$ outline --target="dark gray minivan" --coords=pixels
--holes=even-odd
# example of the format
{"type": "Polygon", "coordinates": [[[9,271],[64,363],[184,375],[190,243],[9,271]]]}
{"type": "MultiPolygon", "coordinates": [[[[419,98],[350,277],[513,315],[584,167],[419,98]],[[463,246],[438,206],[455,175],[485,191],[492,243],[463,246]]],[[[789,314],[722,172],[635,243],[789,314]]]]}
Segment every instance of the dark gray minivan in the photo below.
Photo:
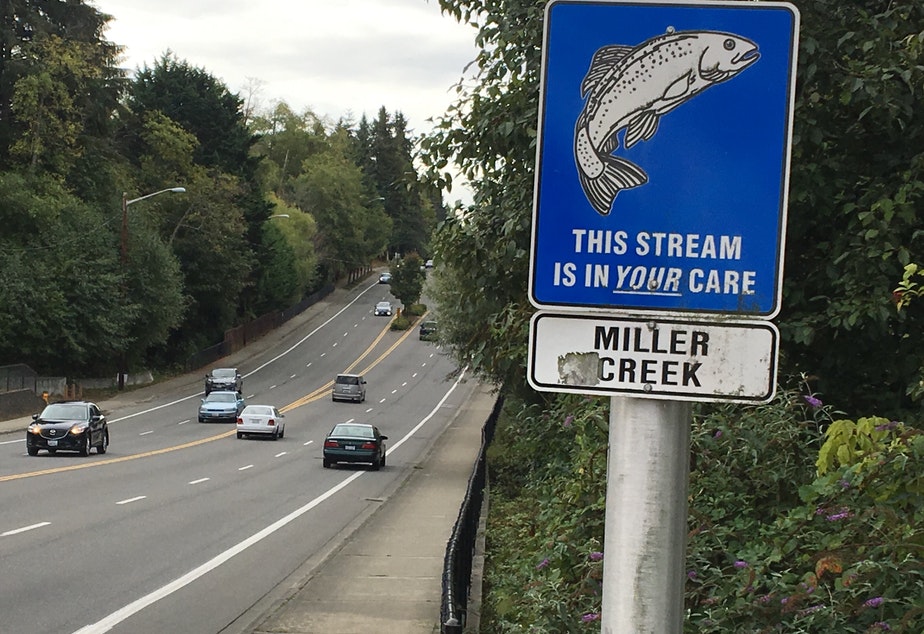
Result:
{"type": "Polygon", "coordinates": [[[361,402],[365,401],[366,391],[366,382],[362,374],[339,374],[335,379],[332,392],[332,401],[345,400],[349,400],[357,402],[361,402]]]}

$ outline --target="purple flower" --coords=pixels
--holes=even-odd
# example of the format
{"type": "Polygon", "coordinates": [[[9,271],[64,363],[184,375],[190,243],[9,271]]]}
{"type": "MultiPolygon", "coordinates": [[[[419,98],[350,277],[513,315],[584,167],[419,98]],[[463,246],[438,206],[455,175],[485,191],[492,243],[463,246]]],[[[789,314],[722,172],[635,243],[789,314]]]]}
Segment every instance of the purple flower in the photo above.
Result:
{"type": "Polygon", "coordinates": [[[838,483],[841,487],[841,488],[846,489],[850,488],[851,485],[849,481],[845,479],[841,479],[838,483]]]}
{"type": "Polygon", "coordinates": [[[600,619],[600,614],[593,612],[587,613],[582,616],[582,621],[586,623],[589,622],[596,621],[600,619]]]}
{"type": "Polygon", "coordinates": [[[537,570],[541,570],[548,566],[550,562],[548,558],[544,558],[536,567],[537,570]]]}
{"type": "Polygon", "coordinates": [[[723,433],[722,430],[717,430],[714,434],[714,438],[716,439],[721,438],[723,433]]]}
{"type": "Polygon", "coordinates": [[[574,417],[573,415],[568,415],[565,419],[563,423],[563,427],[567,428],[571,427],[574,417]]]}
{"type": "Polygon", "coordinates": [[[811,606],[800,611],[799,610],[799,615],[803,616],[817,611],[825,608],[826,606],[823,604],[816,604],[818,605],[811,606]]]}
{"type": "Polygon", "coordinates": [[[691,570],[687,572],[687,578],[691,580],[695,580],[697,577],[697,573],[695,570],[691,570]]]}
{"type": "Polygon", "coordinates": [[[840,508],[837,513],[830,514],[826,516],[826,520],[831,522],[838,521],[845,519],[851,516],[851,514],[848,509],[844,508],[840,508]]]}
{"type": "Polygon", "coordinates": [[[823,404],[821,400],[813,396],[809,395],[805,395],[803,398],[810,406],[814,408],[820,408],[823,404]]]}
{"type": "Polygon", "coordinates": [[[740,560],[736,560],[733,565],[737,569],[743,569],[748,567],[748,563],[746,561],[740,560]]]}
{"type": "Polygon", "coordinates": [[[863,606],[870,608],[874,608],[879,606],[883,603],[884,599],[880,596],[881,597],[875,597],[871,598],[864,602],[863,606]]]}
{"type": "Polygon", "coordinates": [[[589,554],[590,561],[599,561],[603,559],[603,553],[599,551],[594,551],[589,554]]]}
{"type": "Polygon", "coordinates": [[[889,626],[887,622],[882,621],[873,623],[868,631],[872,632],[877,630],[882,632],[891,631],[891,627],[889,626]]]}

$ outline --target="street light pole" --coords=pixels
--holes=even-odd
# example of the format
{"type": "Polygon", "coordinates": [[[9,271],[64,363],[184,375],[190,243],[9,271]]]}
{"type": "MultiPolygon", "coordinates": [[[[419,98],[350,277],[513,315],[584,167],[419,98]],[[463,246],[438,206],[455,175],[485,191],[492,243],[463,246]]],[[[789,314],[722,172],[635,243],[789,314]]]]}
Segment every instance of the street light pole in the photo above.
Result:
{"type": "MultiPolygon", "coordinates": [[[[161,190],[132,199],[128,199],[127,193],[123,192],[121,205],[122,217],[120,241],[120,264],[122,272],[122,284],[123,304],[126,294],[125,275],[128,262],[128,206],[142,200],[164,193],[186,193],[185,187],[174,187],[161,190]]],[[[125,380],[127,372],[127,356],[125,348],[125,338],[123,338],[123,348],[120,355],[118,378],[118,390],[124,390],[125,380]]]]}

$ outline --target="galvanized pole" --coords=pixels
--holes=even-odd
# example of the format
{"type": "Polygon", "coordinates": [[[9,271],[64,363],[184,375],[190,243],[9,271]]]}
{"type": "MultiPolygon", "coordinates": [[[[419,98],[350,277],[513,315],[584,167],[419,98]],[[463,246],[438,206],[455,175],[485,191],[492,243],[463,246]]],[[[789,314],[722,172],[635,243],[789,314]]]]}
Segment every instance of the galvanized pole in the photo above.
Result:
{"type": "Polygon", "coordinates": [[[687,507],[691,410],[690,402],[613,396],[611,400],[605,522],[603,584],[601,630],[603,634],[681,634],[683,625],[684,562],[687,527],[687,507]]]}

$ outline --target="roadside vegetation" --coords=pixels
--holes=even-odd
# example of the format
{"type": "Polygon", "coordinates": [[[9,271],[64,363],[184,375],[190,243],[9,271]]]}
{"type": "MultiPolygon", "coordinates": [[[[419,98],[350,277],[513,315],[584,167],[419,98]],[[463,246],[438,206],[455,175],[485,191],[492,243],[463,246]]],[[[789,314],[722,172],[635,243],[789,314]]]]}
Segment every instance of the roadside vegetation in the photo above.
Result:
{"type": "MultiPolygon", "coordinates": [[[[693,417],[684,631],[692,633],[924,632],[924,504],[922,406],[924,391],[924,308],[920,302],[924,197],[924,7],[918,2],[795,0],[802,16],[782,311],[776,321],[782,333],[780,388],[773,402],[760,406],[696,406],[693,417]]],[[[489,457],[490,491],[482,633],[599,631],[608,410],[608,399],[534,393],[525,382],[528,323],[534,310],[526,300],[544,2],[441,0],[445,12],[477,26],[481,45],[476,80],[459,86],[459,101],[422,145],[436,176],[447,159],[456,157],[475,188],[475,204],[438,225],[433,252],[442,264],[431,286],[441,315],[441,340],[480,377],[502,387],[508,397],[489,457]]]]}
{"type": "Polygon", "coordinates": [[[264,103],[256,80],[238,95],[203,68],[193,66],[169,51],[130,73],[120,67],[120,46],[103,37],[110,18],[88,2],[12,0],[0,12],[0,230],[0,365],[24,363],[43,376],[115,377],[120,359],[128,371],[172,371],[197,352],[222,341],[224,332],[263,314],[287,308],[337,280],[354,280],[376,260],[394,260],[397,253],[428,253],[429,232],[446,213],[438,191],[419,177],[413,159],[416,139],[399,110],[334,121],[311,111],[295,112],[284,102],[264,103]]]}

